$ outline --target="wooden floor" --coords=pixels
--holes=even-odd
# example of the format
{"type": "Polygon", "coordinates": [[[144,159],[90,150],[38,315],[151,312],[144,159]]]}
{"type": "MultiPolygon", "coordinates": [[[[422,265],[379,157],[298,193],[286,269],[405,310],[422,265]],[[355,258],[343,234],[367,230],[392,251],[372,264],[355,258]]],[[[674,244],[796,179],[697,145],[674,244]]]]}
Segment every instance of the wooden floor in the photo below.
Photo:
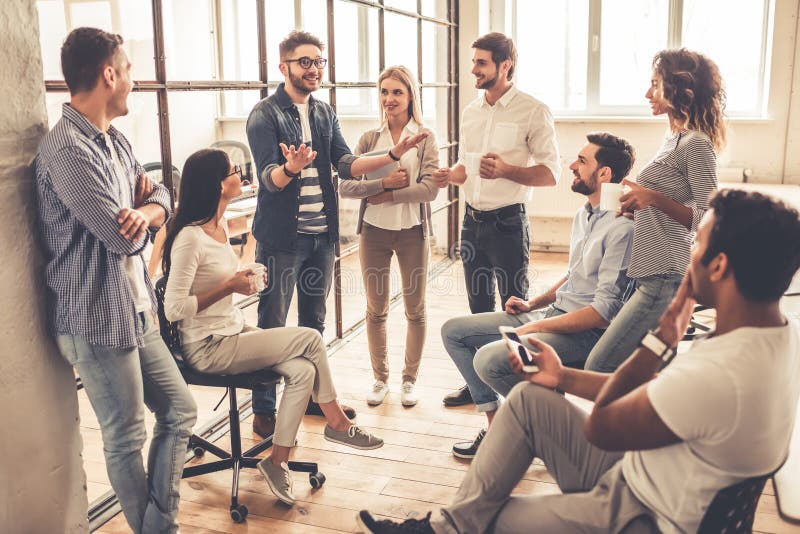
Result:
{"type": "MultiPolygon", "coordinates": [[[[322,489],[312,491],[304,474],[294,474],[294,492],[299,501],[291,509],[277,502],[257,470],[245,470],[240,482],[240,500],[250,509],[246,524],[234,524],[229,517],[230,472],[211,474],[182,481],[179,522],[182,534],[259,532],[314,533],[355,531],[355,513],[363,507],[383,516],[397,518],[417,517],[450,502],[470,463],[454,458],[450,451],[455,440],[470,440],[486,422],[471,406],[445,410],[440,398],[463,382],[443,348],[439,333],[445,319],[468,313],[460,265],[455,264],[428,287],[428,334],[417,388],[421,398],[416,408],[402,408],[399,398],[405,324],[402,306],[393,307],[389,317],[390,377],[391,394],[380,407],[367,407],[364,398],[373,381],[368,355],[366,335],[362,332],[331,358],[340,399],[358,410],[357,422],[385,439],[385,447],[374,451],[357,451],[325,441],[322,436],[324,421],[318,417],[304,417],[292,459],[318,462],[328,481],[322,489]]],[[[81,411],[85,461],[90,501],[108,490],[98,426],[87,400],[81,394],[81,411]]],[[[762,496],[755,523],[755,531],[772,533],[799,532],[800,528],[780,520],[770,483],[762,496]]],[[[541,288],[561,277],[567,261],[564,254],[535,254],[533,284],[541,288]]],[[[548,494],[560,492],[551,477],[537,459],[515,490],[518,494],[548,494]]],[[[200,421],[209,419],[219,396],[216,390],[192,389],[200,408],[200,421]]],[[[120,513],[98,531],[108,534],[130,532],[120,513]]],[[[244,447],[254,443],[249,420],[243,422],[244,447]]]]}

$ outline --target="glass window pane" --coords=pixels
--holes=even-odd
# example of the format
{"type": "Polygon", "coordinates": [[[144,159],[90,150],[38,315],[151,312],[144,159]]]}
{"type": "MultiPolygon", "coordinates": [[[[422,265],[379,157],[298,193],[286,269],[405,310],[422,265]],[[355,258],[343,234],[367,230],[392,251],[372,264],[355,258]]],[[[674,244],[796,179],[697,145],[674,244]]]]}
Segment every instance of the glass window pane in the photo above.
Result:
{"type": "Polygon", "coordinates": [[[60,61],[60,51],[64,40],[70,31],[81,26],[93,26],[122,36],[124,41],[123,47],[132,63],[132,75],[134,80],[155,80],[155,74],[153,44],[151,3],[138,0],[119,0],[114,2],[115,10],[112,10],[112,3],[108,0],[92,2],[68,3],[69,9],[65,10],[64,0],[38,0],[36,4],[39,16],[40,38],[45,79],[56,80],[63,79],[60,61]]]}
{"type": "Polygon", "coordinates": [[[249,1],[240,2],[236,0],[221,0],[219,13],[221,33],[220,46],[221,72],[223,80],[259,80],[258,59],[258,42],[256,8],[255,2],[249,1]]]}
{"type": "Polygon", "coordinates": [[[417,19],[402,15],[385,12],[385,66],[403,65],[407,67],[416,75],[418,62],[417,53],[417,19]]]}
{"type": "Polygon", "coordinates": [[[762,83],[762,28],[764,28],[765,7],[763,1],[751,0],[724,1],[720,0],[684,0],[683,9],[683,45],[706,55],[717,63],[724,79],[727,95],[727,111],[739,114],[755,114],[759,111],[762,83]]]}
{"type": "MultiPolygon", "coordinates": [[[[358,322],[364,320],[366,311],[366,302],[362,271],[360,265],[359,252],[354,253],[341,260],[342,323],[344,332],[358,322]]],[[[335,330],[333,291],[331,291],[331,296],[328,300],[328,307],[324,339],[328,339],[328,332],[335,330]]],[[[399,283],[392,279],[398,276],[390,276],[391,286],[395,291],[399,283]]],[[[396,271],[396,262],[393,262],[392,270],[396,271]]]]}
{"type": "Polygon", "coordinates": [[[270,81],[277,81],[282,82],[284,78],[279,69],[280,58],[279,53],[279,44],[295,27],[295,9],[294,2],[285,0],[267,0],[265,7],[266,15],[267,56],[268,66],[268,77],[270,81]]]}
{"type": "Polygon", "coordinates": [[[518,63],[514,74],[519,88],[541,100],[555,111],[583,110],[586,106],[587,59],[589,7],[589,0],[566,0],[562,2],[551,2],[547,0],[533,0],[524,2],[517,2],[517,31],[518,63]],[[537,31],[529,31],[526,21],[537,20],[537,31]]]}
{"type": "Polygon", "coordinates": [[[449,98],[449,90],[446,88],[440,88],[422,88],[422,98],[423,118],[425,125],[435,133],[437,144],[442,145],[448,143],[448,120],[449,98]]]}
{"type": "Polygon", "coordinates": [[[378,10],[348,2],[337,0],[334,9],[335,30],[336,72],[337,82],[351,82],[368,81],[375,82],[379,74],[378,10]]]}
{"type": "Polygon", "coordinates": [[[425,50],[431,50],[436,52],[428,55],[423,53],[422,80],[423,83],[437,82],[448,82],[448,49],[447,45],[448,35],[448,27],[439,24],[423,21],[422,24],[422,40],[425,50]]]}
{"type": "Polygon", "coordinates": [[[640,2],[632,3],[626,0],[604,0],[602,4],[600,76],[599,101],[600,105],[623,106],[643,106],[647,103],[643,95],[647,90],[652,71],[651,63],[655,53],[667,46],[667,37],[669,0],[644,0],[640,2]]]}
{"type": "MultiPolygon", "coordinates": [[[[329,54],[327,22],[327,4],[326,0],[302,0],[302,13],[300,25],[303,31],[309,32],[320,39],[325,45],[321,56],[330,59],[329,54]]],[[[329,71],[326,67],[323,74],[323,80],[329,80],[329,71]]]]}
{"type": "Polygon", "coordinates": [[[421,14],[427,16],[442,19],[448,19],[447,6],[447,0],[422,0],[421,14]]]}
{"type": "Polygon", "coordinates": [[[358,140],[365,131],[375,128],[379,125],[378,99],[377,88],[336,88],[336,109],[342,134],[349,147],[354,150],[358,140]]]}
{"type": "Polygon", "coordinates": [[[186,0],[174,0],[163,4],[165,49],[166,57],[167,77],[171,80],[213,80],[217,78],[217,72],[214,64],[215,50],[211,5],[209,1],[186,0]]]}
{"type": "Polygon", "coordinates": [[[386,6],[395,8],[414,13],[418,12],[417,11],[417,4],[416,0],[384,0],[383,4],[386,6]]]}
{"type": "Polygon", "coordinates": [[[260,99],[260,92],[256,91],[227,91],[223,93],[223,106],[221,116],[229,118],[246,118],[255,105],[260,99]]]}
{"type": "MultiPolygon", "coordinates": [[[[448,222],[448,210],[445,209],[432,214],[432,218],[433,236],[430,237],[431,255],[429,262],[429,266],[441,260],[447,255],[448,241],[447,234],[448,222]]],[[[440,197],[446,198],[447,188],[440,191],[440,197]]]]}

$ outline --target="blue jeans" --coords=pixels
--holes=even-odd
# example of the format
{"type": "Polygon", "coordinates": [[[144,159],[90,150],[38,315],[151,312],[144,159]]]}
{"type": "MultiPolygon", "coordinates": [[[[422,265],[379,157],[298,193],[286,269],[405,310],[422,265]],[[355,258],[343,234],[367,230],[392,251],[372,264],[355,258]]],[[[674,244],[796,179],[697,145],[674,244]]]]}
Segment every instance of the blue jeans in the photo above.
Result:
{"type": "Polygon", "coordinates": [[[601,372],[613,372],[632,354],[647,331],[656,327],[661,316],[671,302],[684,276],[675,274],[666,274],[644,277],[636,280],[636,289],[631,297],[624,305],[589,355],[584,369],[601,372]]]}
{"type": "MultiPolygon", "coordinates": [[[[483,313],[455,318],[446,322],[441,331],[445,348],[466,381],[473,399],[479,412],[496,411],[500,407],[499,393],[505,397],[512,387],[519,381],[508,363],[506,346],[498,331],[499,326],[519,327],[529,322],[565,314],[563,310],[550,306],[542,310],[516,315],[511,315],[504,312],[483,313]],[[493,379],[495,374],[504,376],[502,381],[493,379]],[[485,368],[492,368],[492,373],[486,373],[485,368]]],[[[536,334],[537,338],[553,346],[564,362],[568,363],[584,361],[589,352],[602,334],[602,330],[593,329],[587,331],[571,334],[558,334],[542,333],[536,334]]]]}
{"type": "MultiPolygon", "coordinates": [[[[287,251],[269,250],[259,242],[256,247],[256,261],[267,267],[268,281],[266,288],[261,292],[258,307],[258,327],[265,329],[285,326],[295,287],[298,294],[298,326],[312,328],[323,334],[326,314],[326,301],[331,288],[334,259],[334,244],[330,242],[328,234],[297,234],[297,249],[293,252],[287,251]]],[[[273,414],[276,406],[276,388],[274,384],[264,389],[254,389],[252,400],[253,411],[257,414],[273,414]]]]}
{"type": "Polygon", "coordinates": [[[56,341],[62,355],[78,371],[101,428],[108,476],[129,524],[135,534],[176,532],[180,482],[189,437],[196,418],[196,404],[174,361],[173,357],[163,342],[157,324],[150,313],[139,313],[136,319],[144,322],[144,347],[120,349],[89,344],[83,337],[75,335],[58,335],[56,341]],[[141,452],[146,439],[144,404],[155,414],[156,420],[148,456],[147,475],[143,465],[141,452]]]}
{"type": "Polygon", "coordinates": [[[499,291],[502,307],[512,295],[523,299],[527,298],[528,286],[528,271],[530,252],[530,238],[529,225],[526,213],[520,213],[494,221],[478,222],[468,215],[464,216],[460,246],[460,253],[463,265],[470,310],[474,314],[495,311],[495,281],[499,291]]]}

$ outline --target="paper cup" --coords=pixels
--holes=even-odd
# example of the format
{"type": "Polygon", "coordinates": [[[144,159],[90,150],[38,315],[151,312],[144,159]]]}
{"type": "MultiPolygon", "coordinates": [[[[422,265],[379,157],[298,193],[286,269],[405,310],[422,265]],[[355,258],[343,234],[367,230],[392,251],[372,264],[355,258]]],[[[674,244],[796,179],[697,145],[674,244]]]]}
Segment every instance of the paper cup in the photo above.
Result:
{"type": "Polygon", "coordinates": [[[607,183],[609,182],[601,184],[600,210],[619,211],[621,207],[620,197],[623,195],[623,185],[619,183],[607,183]]]}
{"type": "Polygon", "coordinates": [[[254,291],[259,292],[264,290],[266,286],[266,275],[267,269],[263,264],[257,263],[250,263],[243,266],[243,270],[250,269],[252,270],[254,274],[249,276],[251,284],[251,287],[254,291]]]}

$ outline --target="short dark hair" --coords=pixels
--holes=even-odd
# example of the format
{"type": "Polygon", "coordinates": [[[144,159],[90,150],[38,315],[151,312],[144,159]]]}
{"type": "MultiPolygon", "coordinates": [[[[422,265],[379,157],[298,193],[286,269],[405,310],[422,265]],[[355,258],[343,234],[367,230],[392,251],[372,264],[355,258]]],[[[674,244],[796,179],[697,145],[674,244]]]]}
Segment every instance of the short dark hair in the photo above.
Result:
{"type": "Polygon", "coordinates": [[[66,37],[61,49],[61,65],[66,84],[71,94],[93,90],[97,84],[98,79],[105,66],[111,63],[111,60],[123,42],[123,38],[119,35],[106,32],[96,28],[82,27],[74,30],[66,37]]]}
{"type": "Polygon", "coordinates": [[[586,138],[588,142],[599,147],[595,155],[599,167],[608,166],[611,170],[612,174],[611,183],[618,183],[627,176],[631,169],[635,160],[635,149],[624,139],[606,132],[594,132],[587,134],[586,138]]]}
{"type": "Polygon", "coordinates": [[[726,254],[740,293],[747,299],[754,302],[773,302],[779,300],[789,286],[800,264],[800,219],[796,210],[781,202],[759,193],[733,189],[723,189],[714,195],[709,203],[715,218],[701,262],[706,266],[720,253],[726,254]]]}
{"type": "Polygon", "coordinates": [[[320,50],[324,50],[324,44],[319,38],[308,32],[294,30],[282,40],[279,46],[279,53],[281,61],[285,60],[297,48],[302,45],[307,44],[317,46],[320,50]]]}
{"type": "Polygon", "coordinates": [[[511,80],[514,72],[517,59],[517,51],[512,39],[501,33],[497,32],[493,32],[482,36],[475,40],[472,44],[472,48],[474,48],[491,52],[493,62],[497,65],[506,60],[511,60],[511,64],[507,76],[507,80],[511,80]]]}

